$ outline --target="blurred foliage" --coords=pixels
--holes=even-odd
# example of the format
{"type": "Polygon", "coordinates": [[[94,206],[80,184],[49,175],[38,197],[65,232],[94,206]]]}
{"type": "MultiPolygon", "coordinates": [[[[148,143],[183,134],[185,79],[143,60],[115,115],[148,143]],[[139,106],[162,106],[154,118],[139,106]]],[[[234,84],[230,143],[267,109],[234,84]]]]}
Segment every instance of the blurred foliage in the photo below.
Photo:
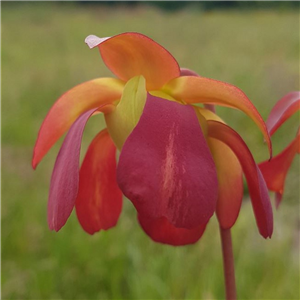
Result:
{"type": "MultiPolygon", "coordinates": [[[[89,50],[83,42],[87,35],[109,36],[126,31],[136,31],[146,34],[170,50],[181,65],[193,69],[203,76],[225,81],[238,86],[248,95],[265,119],[277,100],[290,91],[299,89],[299,11],[260,10],[256,11],[205,11],[188,6],[168,14],[147,4],[131,6],[93,4],[32,2],[20,3],[2,2],[2,299],[222,299],[224,294],[221,252],[216,219],[211,220],[203,237],[196,245],[176,248],[153,243],[139,228],[134,209],[129,201],[124,201],[124,209],[116,229],[90,236],[82,231],[74,213],[60,233],[50,232],[47,227],[46,215],[47,199],[50,177],[59,143],[50,152],[34,173],[30,166],[32,151],[39,127],[49,108],[62,93],[77,84],[93,78],[112,75],[101,60],[97,50],[89,50]]],[[[288,175],[285,195],[280,210],[274,211],[275,227],[272,239],[266,241],[259,236],[249,200],[246,196],[240,216],[233,229],[233,236],[239,299],[299,299],[299,157],[297,157],[288,175]]],[[[242,135],[258,162],[268,157],[267,149],[263,142],[261,133],[249,118],[239,111],[218,107],[217,112],[235,129],[242,135]]],[[[295,115],[274,137],[274,154],[278,153],[294,136],[300,117],[295,115]]],[[[104,124],[103,119],[99,116],[89,120],[83,140],[82,156],[93,137],[104,124]]]]}

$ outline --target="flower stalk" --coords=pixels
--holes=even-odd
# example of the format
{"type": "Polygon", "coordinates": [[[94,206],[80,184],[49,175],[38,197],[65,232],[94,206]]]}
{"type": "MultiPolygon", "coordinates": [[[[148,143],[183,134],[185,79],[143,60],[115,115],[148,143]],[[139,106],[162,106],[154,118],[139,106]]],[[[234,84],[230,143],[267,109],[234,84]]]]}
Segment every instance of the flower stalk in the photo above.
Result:
{"type": "Polygon", "coordinates": [[[224,275],[225,282],[226,300],[237,300],[236,289],[235,276],[233,251],[232,247],[231,230],[229,229],[223,229],[220,225],[220,232],[222,248],[223,261],[224,275]]]}

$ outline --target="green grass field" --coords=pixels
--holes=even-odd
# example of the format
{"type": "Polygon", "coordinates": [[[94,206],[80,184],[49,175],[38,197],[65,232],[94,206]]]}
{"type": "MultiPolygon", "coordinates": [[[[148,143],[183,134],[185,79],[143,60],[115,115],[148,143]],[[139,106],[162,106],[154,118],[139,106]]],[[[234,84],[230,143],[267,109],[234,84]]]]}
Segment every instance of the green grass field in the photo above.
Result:
{"type": "MultiPolygon", "coordinates": [[[[125,7],[83,6],[61,3],[32,2],[23,4],[4,2],[2,6],[2,299],[223,299],[224,295],[221,251],[216,217],[212,218],[203,237],[196,245],[176,248],[153,243],[142,231],[137,223],[135,210],[129,201],[125,200],[122,214],[117,226],[109,231],[90,236],[83,231],[73,214],[63,229],[58,233],[48,231],[46,215],[48,191],[51,173],[59,145],[54,147],[34,172],[31,168],[32,151],[39,127],[49,108],[62,93],[77,84],[97,77],[112,76],[101,60],[97,50],[90,51],[84,43],[84,38],[88,35],[108,36],[127,31],[136,31],[146,34],[167,48],[175,57],[181,66],[192,68],[203,76],[228,82],[241,88],[253,102],[265,120],[274,103],[288,92],[299,89],[299,15],[297,11],[233,11],[204,13],[198,9],[187,8],[182,11],[167,13],[146,6],[129,9],[125,7]]],[[[266,241],[258,234],[250,202],[246,194],[238,221],[232,229],[236,267],[236,275],[239,299],[299,299],[299,156],[294,162],[288,176],[283,203],[278,211],[274,210],[275,227],[272,239],[266,241]]],[[[240,111],[219,107],[217,111],[223,119],[243,136],[257,161],[267,159],[268,153],[261,134],[253,122],[240,111]]],[[[273,141],[275,154],[290,141],[295,134],[299,121],[299,115],[295,115],[274,137],[273,141]]],[[[84,135],[82,153],[84,153],[90,141],[104,124],[99,116],[90,120],[84,135]]]]}

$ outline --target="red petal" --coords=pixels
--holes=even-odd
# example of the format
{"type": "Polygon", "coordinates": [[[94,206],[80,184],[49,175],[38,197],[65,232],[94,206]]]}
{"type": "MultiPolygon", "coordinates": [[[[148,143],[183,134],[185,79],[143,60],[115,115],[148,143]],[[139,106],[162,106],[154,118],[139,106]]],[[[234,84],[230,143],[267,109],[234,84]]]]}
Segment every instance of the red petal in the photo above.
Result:
{"type": "Polygon", "coordinates": [[[107,129],[103,129],[93,140],[88,149],[80,170],[79,181],[79,189],[75,206],[78,219],[81,225],[86,232],[93,234],[103,229],[106,230],[116,225],[122,208],[122,193],[118,187],[116,180],[116,148],[107,131],[107,129]]]}
{"type": "Polygon", "coordinates": [[[180,74],[178,63],[172,55],[164,48],[151,39],[144,35],[132,32],[134,33],[125,33],[107,38],[99,38],[93,35],[88,36],[85,41],[91,49],[98,46],[103,60],[107,66],[116,76],[125,81],[139,75],[145,77],[148,90],[154,90],[159,89],[170,80],[179,76],[180,74]]]}
{"type": "Polygon", "coordinates": [[[168,222],[166,218],[162,217],[157,219],[152,219],[138,214],[138,219],[142,228],[151,239],[157,242],[170,245],[177,246],[192,244],[198,241],[201,237],[204,232],[206,225],[201,225],[195,228],[191,229],[177,228],[172,225],[168,222]]]}
{"type": "Polygon", "coordinates": [[[208,121],[208,135],[212,138],[218,139],[229,146],[239,160],[245,174],[248,185],[257,224],[261,235],[266,238],[271,237],[273,229],[273,215],[267,188],[261,173],[254,160],[251,153],[242,138],[232,129],[226,125],[215,121],[208,121]]]}
{"type": "Polygon", "coordinates": [[[67,134],[60,150],[57,156],[51,179],[48,206],[48,224],[50,229],[57,231],[63,227],[70,215],[73,209],[77,195],[78,190],[79,172],[79,165],[80,147],[84,128],[86,123],[89,118],[96,110],[94,109],[86,112],[79,117],[74,123],[67,134]]]}
{"type": "Polygon", "coordinates": [[[286,95],[278,101],[271,111],[267,121],[266,123],[271,136],[273,134],[274,134],[277,129],[290,117],[297,111],[299,110],[300,106],[300,92],[292,92],[286,95]]]}
{"type": "MultiPolygon", "coordinates": [[[[269,190],[276,192],[282,196],[284,189],[284,185],[286,176],[293,160],[296,154],[299,150],[300,137],[299,130],[295,139],[279,154],[274,157],[269,161],[265,161],[259,164],[259,167],[263,175],[269,190]]],[[[281,197],[277,196],[278,200],[276,202],[278,207],[281,197]]]]}
{"type": "Polygon", "coordinates": [[[120,157],[117,173],[117,180],[122,191],[133,203],[140,214],[152,218],[166,217],[169,222],[176,227],[187,228],[193,228],[207,223],[215,210],[217,198],[217,180],[216,171],[212,157],[193,108],[189,106],[179,104],[175,102],[148,95],[144,110],[139,122],[124,144],[120,157]]]}
{"type": "Polygon", "coordinates": [[[119,80],[111,78],[101,78],[93,80],[81,84],[68,91],[59,98],[52,107],[45,118],[38,134],[38,137],[35,145],[32,163],[34,169],[44,156],[55,143],[71,126],[76,119],[83,113],[89,110],[100,106],[104,104],[108,104],[120,99],[122,94],[124,84],[119,80]]]}

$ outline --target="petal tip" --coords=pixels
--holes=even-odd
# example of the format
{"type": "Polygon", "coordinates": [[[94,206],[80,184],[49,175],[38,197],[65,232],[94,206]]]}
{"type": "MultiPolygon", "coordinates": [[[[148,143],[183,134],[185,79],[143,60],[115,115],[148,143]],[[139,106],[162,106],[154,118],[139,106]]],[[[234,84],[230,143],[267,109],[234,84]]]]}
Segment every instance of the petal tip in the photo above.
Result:
{"type": "Polygon", "coordinates": [[[88,46],[91,49],[97,46],[106,40],[110,38],[109,37],[101,38],[98,37],[94,35],[90,35],[85,38],[85,42],[88,46]]]}
{"type": "Polygon", "coordinates": [[[33,157],[31,164],[32,169],[35,170],[36,170],[37,164],[37,163],[33,157]]]}
{"type": "Polygon", "coordinates": [[[273,225],[272,227],[268,229],[265,231],[259,230],[261,235],[264,239],[271,239],[273,232],[273,225]]]}
{"type": "Polygon", "coordinates": [[[68,220],[63,221],[58,219],[58,218],[53,215],[51,211],[49,211],[49,206],[48,209],[48,227],[50,231],[52,231],[59,232],[65,225],[67,221],[68,220]]]}
{"type": "Polygon", "coordinates": [[[61,226],[57,226],[57,225],[56,223],[56,227],[54,223],[55,222],[48,221],[48,227],[50,231],[54,231],[57,232],[63,227],[61,226]]]}
{"type": "Polygon", "coordinates": [[[264,238],[267,239],[271,239],[272,238],[273,230],[264,238]]]}
{"type": "Polygon", "coordinates": [[[36,146],[35,145],[33,152],[32,158],[31,165],[34,171],[35,170],[36,170],[37,167],[40,161],[37,156],[36,150],[36,146]]]}

